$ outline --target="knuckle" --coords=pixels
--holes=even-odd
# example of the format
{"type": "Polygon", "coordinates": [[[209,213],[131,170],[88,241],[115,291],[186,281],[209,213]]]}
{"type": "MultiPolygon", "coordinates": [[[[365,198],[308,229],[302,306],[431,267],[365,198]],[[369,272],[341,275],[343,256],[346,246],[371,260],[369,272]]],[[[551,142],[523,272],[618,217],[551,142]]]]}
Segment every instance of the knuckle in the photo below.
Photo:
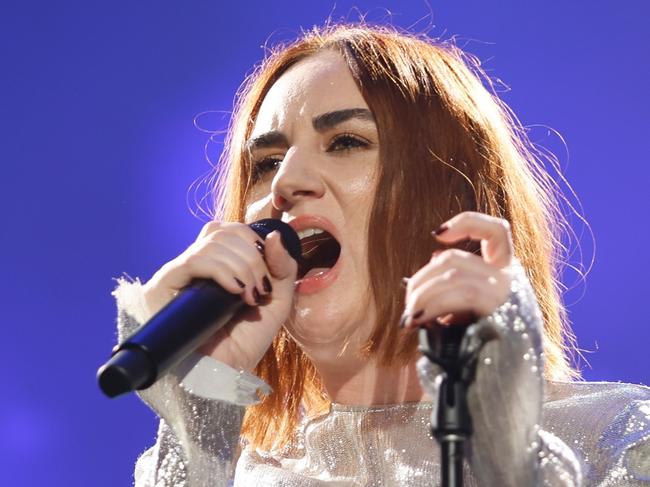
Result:
{"type": "Polygon", "coordinates": [[[481,213],[467,210],[459,213],[449,221],[455,224],[468,224],[474,220],[481,217],[481,213]]]}
{"type": "Polygon", "coordinates": [[[440,262],[444,265],[452,265],[462,259],[466,257],[466,252],[455,248],[453,249],[448,249],[444,251],[440,254],[440,262]]]}
{"type": "Polygon", "coordinates": [[[413,281],[413,279],[410,279],[406,286],[406,296],[408,296],[413,293],[415,285],[415,284],[413,281]]]}
{"type": "Polygon", "coordinates": [[[212,220],[208,222],[203,226],[203,229],[208,230],[214,229],[215,228],[219,228],[221,225],[221,223],[215,220],[212,220]]]}
{"type": "Polygon", "coordinates": [[[207,241],[217,241],[223,239],[230,233],[228,229],[223,227],[224,226],[220,226],[220,227],[211,232],[206,238],[207,241]]]}
{"type": "Polygon", "coordinates": [[[463,286],[461,291],[462,293],[462,298],[469,303],[475,303],[477,300],[479,295],[479,291],[475,284],[469,283],[463,286]]]}
{"type": "Polygon", "coordinates": [[[434,261],[435,260],[439,257],[442,252],[442,250],[434,250],[431,255],[430,262],[434,261]]]}
{"type": "Polygon", "coordinates": [[[206,255],[211,255],[219,253],[216,251],[220,246],[219,242],[211,239],[202,242],[194,248],[190,255],[196,257],[194,258],[200,257],[206,255]]]}
{"type": "Polygon", "coordinates": [[[240,222],[225,222],[220,225],[224,228],[231,228],[235,229],[236,228],[246,227],[248,226],[240,222]]]}
{"type": "Polygon", "coordinates": [[[447,265],[451,263],[453,261],[454,257],[454,249],[449,249],[440,253],[438,257],[438,262],[443,265],[447,265]]]}
{"type": "Polygon", "coordinates": [[[468,275],[468,272],[464,270],[456,268],[452,268],[444,273],[444,278],[449,282],[453,284],[458,284],[464,281],[468,275]]]}
{"type": "Polygon", "coordinates": [[[240,235],[247,234],[245,235],[255,234],[251,227],[244,223],[238,222],[226,222],[221,225],[221,228],[230,232],[236,233],[240,235]]]}
{"type": "Polygon", "coordinates": [[[413,311],[416,310],[421,309],[422,307],[420,303],[423,301],[421,297],[420,292],[416,291],[416,293],[408,298],[405,302],[405,309],[408,309],[413,311]]]}
{"type": "Polygon", "coordinates": [[[188,268],[195,270],[199,269],[205,265],[205,259],[201,252],[196,252],[187,255],[184,259],[183,265],[188,268]]]}
{"type": "Polygon", "coordinates": [[[458,262],[462,260],[466,260],[470,258],[471,258],[471,253],[465,250],[457,249],[453,249],[453,256],[455,261],[458,262]]]}
{"type": "Polygon", "coordinates": [[[222,225],[218,222],[214,220],[211,221],[206,223],[202,227],[199,235],[204,236],[205,236],[217,229],[222,225]]]}
{"type": "Polygon", "coordinates": [[[404,299],[405,303],[413,302],[417,301],[418,297],[421,292],[422,291],[418,288],[412,288],[406,292],[405,297],[404,299]]]}

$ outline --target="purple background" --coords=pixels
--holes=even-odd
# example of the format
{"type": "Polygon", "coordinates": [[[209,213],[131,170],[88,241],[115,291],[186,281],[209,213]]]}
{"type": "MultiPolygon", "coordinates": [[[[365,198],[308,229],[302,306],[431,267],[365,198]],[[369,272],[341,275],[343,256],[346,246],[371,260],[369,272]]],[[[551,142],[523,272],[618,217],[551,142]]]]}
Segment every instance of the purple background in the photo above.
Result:
{"type": "MultiPolygon", "coordinates": [[[[1,282],[3,349],[0,360],[3,373],[0,407],[0,458],[5,485],[128,486],[136,456],[153,441],[156,425],[153,414],[133,396],[108,401],[95,386],[95,370],[107,357],[114,340],[113,278],[124,272],[145,279],[192,241],[202,223],[190,214],[186,202],[189,185],[208,169],[202,150],[208,136],[192,126],[195,115],[207,110],[231,110],[234,91],[261,54],[264,42],[292,37],[300,28],[322,23],[328,16],[356,18],[352,5],[376,21],[387,18],[384,8],[393,11],[393,23],[405,28],[430,13],[425,1],[335,2],[264,1],[242,2],[31,2],[27,0],[0,5],[0,159],[2,166],[1,282]]],[[[500,78],[512,89],[502,95],[526,125],[537,125],[534,139],[556,153],[583,206],[597,244],[595,264],[584,285],[568,274],[571,319],[592,367],[583,372],[587,379],[648,383],[647,343],[650,338],[647,313],[648,237],[648,140],[650,32],[646,27],[650,6],[645,0],[496,2],[474,1],[445,2],[431,0],[434,36],[458,35],[459,44],[480,57],[491,76],[500,78]]],[[[583,264],[588,265],[594,250],[588,230],[582,238],[583,264]]],[[[205,121],[216,129],[226,124],[205,121]]],[[[416,25],[422,30],[430,19],[416,25]]]]}

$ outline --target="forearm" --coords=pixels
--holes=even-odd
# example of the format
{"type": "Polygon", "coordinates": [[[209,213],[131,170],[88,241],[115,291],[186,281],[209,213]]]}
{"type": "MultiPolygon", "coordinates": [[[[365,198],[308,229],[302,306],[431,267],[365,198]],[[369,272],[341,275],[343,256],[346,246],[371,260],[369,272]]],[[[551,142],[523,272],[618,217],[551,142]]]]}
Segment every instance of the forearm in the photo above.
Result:
{"type": "MultiPolygon", "coordinates": [[[[512,278],[511,292],[507,301],[490,314],[469,328],[461,346],[461,354],[481,346],[482,337],[493,337],[480,349],[474,381],[469,386],[467,399],[472,421],[473,431],[468,447],[468,459],[473,475],[481,485],[510,487],[526,485],[577,486],[583,484],[580,465],[573,451],[559,439],[542,429],[543,369],[541,332],[542,328],[541,317],[532,290],[519,263],[511,266],[512,278]]],[[[426,359],[422,359],[418,366],[423,387],[437,405],[441,370],[426,359]]]]}
{"type": "Polygon", "coordinates": [[[474,429],[470,458],[473,471],[484,485],[519,486],[524,485],[580,486],[583,482],[580,464],[574,452],[561,440],[543,429],[542,412],[544,385],[542,343],[543,322],[534,294],[522,267],[518,264],[512,267],[512,286],[509,299],[489,316],[479,321],[476,326],[491,328],[499,338],[487,343],[480,352],[475,383],[469,388],[468,399],[474,429]]]}
{"type": "MultiPolygon", "coordinates": [[[[266,390],[266,385],[259,379],[247,373],[235,370],[208,357],[193,354],[149,388],[138,393],[145,403],[151,407],[161,419],[156,445],[142,456],[136,469],[136,485],[176,485],[182,480],[186,486],[226,485],[233,472],[233,465],[239,442],[239,435],[245,407],[258,401],[258,390],[266,390]]],[[[118,336],[121,341],[134,331],[150,317],[142,296],[141,283],[121,281],[114,294],[118,305],[118,336]]]]}

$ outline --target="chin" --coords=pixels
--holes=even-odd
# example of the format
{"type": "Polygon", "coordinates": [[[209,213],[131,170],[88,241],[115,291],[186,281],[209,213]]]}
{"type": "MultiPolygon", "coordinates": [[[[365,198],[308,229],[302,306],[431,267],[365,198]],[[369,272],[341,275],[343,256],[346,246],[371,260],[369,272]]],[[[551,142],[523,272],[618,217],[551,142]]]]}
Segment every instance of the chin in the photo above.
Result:
{"type": "Polygon", "coordinates": [[[339,357],[346,348],[348,352],[358,350],[370,334],[374,320],[368,310],[373,308],[360,304],[364,301],[363,297],[350,295],[343,297],[339,294],[327,296],[327,291],[315,295],[299,296],[296,301],[294,318],[286,327],[288,332],[306,353],[313,357],[332,358],[339,357]]]}

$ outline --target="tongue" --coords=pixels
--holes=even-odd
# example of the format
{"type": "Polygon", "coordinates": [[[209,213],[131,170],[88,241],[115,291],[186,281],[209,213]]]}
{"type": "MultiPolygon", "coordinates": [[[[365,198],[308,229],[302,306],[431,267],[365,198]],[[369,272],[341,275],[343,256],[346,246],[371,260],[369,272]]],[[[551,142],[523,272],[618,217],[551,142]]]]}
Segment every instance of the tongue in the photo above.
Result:
{"type": "Polygon", "coordinates": [[[311,277],[317,275],[321,274],[330,270],[331,268],[316,267],[311,269],[307,272],[303,278],[311,277]]]}

